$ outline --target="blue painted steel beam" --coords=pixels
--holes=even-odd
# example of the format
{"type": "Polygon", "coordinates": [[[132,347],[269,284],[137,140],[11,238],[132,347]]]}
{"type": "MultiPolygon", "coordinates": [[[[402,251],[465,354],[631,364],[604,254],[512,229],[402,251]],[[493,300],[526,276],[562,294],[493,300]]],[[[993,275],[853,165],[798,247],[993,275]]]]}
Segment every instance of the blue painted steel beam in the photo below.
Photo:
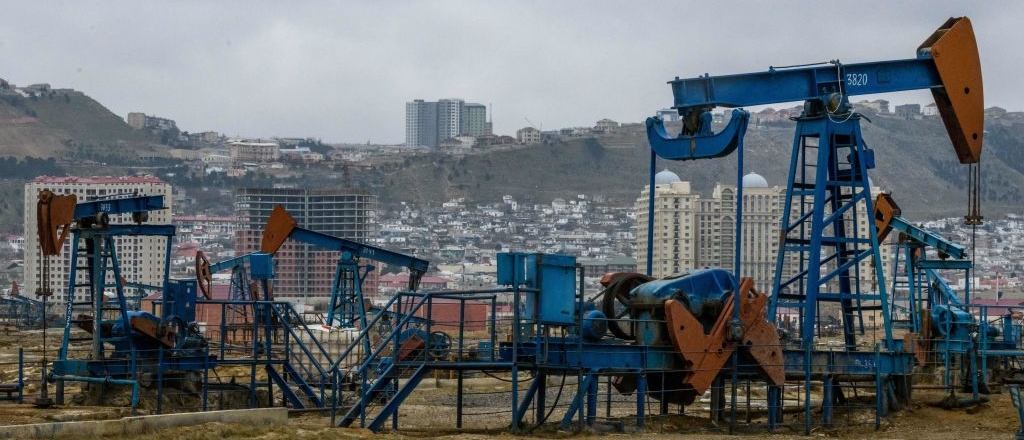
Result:
{"type": "Polygon", "coordinates": [[[367,428],[374,432],[379,431],[388,417],[398,417],[398,409],[400,405],[418,385],[424,377],[428,370],[422,365],[407,378],[403,384],[374,418],[367,428]]]}
{"type": "Polygon", "coordinates": [[[969,260],[921,260],[916,263],[916,266],[921,269],[952,269],[964,270],[973,268],[973,263],[969,260]]]}
{"type": "MultiPolygon", "coordinates": [[[[543,358],[529,361],[539,367],[553,369],[573,369],[583,365],[590,369],[602,371],[670,370],[679,368],[680,359],[678,353],[672,346],[640,346],[611,343],[580,343],[576,338],[536,338],[529,342],[520,342],[518,354],[519,360],[534,358],[537,349],[543,347],[545,354],[543,358]]],[[[511,360],[512,352],[503,349],[498,353],[502,360],[511,360]]]]}
{"type": "Polygon", "coordinates": [[[742,144],[742,140],[746,131],[750,114],[744,110],[735,109],[728,125],[716,134],[704,133],[693,136],[685,136],[673,137],[667,131],[662,120],[656,117],[649,118],[645,121],[649,143],[654,153],[659,157],[670,160],[688,160],[714,158],[727,156],[737,149],[742,144]]]}
{"type": "Polygon", "coordinates": [[[296,228],[289,234],[289,238],[305,243],[316,245],[327,249],[351,253],[355,258],[368,258],[376,261],[408,268],[415,271],[424,272],[429,268],[429,261],[387,250],[382,248],[301,228],[296,228]]]}
{"type": "MultiPolygon", "coordinates": [[[[547,379],[540,375],[541,379],[532,381],[531,385],[530,385],[513,415],[513,421],[512,423],[513,429],[517,429],[521,428],[523,424],[523,420],[532,400],[537,393],[538,389],[544,384],[547,379]]],[[[538,421],[542,420],[542,417],[537,419],[538,421]]],[[[539,400],[538,405],[542,403],[539,400]]]]}
{"type": "Polygon", "coordinates": [[[946,254],[955,259],[962,259],[966,258],[966,251],[965,247],[949,240],[940,235],[926,229],[913,225],[907,220],[901,217],[894,217],[891,222],[892,229],[904,233],[913,239],[923,244],[934,248],[946,254]]]}
{"type": "Polygon", "coordinates": [[[287,402],[291,403],[292,408],[300,410],[306,408],[304,402],[281,375],[269,364],[264,368],[268,376],[268,380],[277,384],[281,391],[283,396],[287,402]]]}
{"type": "Polygon", "coordinates": [[[676,79],[670,82],[675,100],[673,107],[683,111],[694,108],[729,107],[740,107],[809,100],[821,100],[827,102],[835,92],[847,96],[927,89],[943,85],[931,57],[920,57],[915,59],[847,64],[838,63],[812,67],[781,69],[772,68],[763,72],[715,76],[706,75],[687,79],[676,79]]]}
{"type": "Polygon", "coordinates": [[[877,374],[884,376],[889,375],[905,375],[912,374],[914,370],[914,357],[912,353],[902,352],[877,352],[784,350],[784,356],[787,378],[804,379],[809,376],[820,379],[831,375],[840,381],[847,380],[851,377],[873,377],[877,374]]]}
{"type": "Polygon", "coordinates": [[[270,254],[257,251],[251,253],[221,261],[210,265],[210,271],[214,273],[227,269],[232,268],[238,265],[249,263],[252,258],[262,258],[262,256],[266,256],[266,258],[270,258],[270,254]]]}
{"type": "Polygon", "coordinates": [[[595,384],[596,377],[598,376],[595,371],[590,371],[585,374],[583,381],[577,386],[577,391],[566,412],[560,424],[561,429],[566,430],[570,428],[572,420],[578,411],[584,411],[584,406],[587,393],[591,390],[591,386],[595,384]]]}
{"type": "MultiPolygon", "coordinates": [[[[135,372],[130,359],[117,359],[110,358],[101,360],[85,360],[69,359],[53,361],[53,371],[56,376],[67,376],[118,377],[130,376],[135,372]]],[[[219,363],[215,355],[190,355],[184,356],[166,357],[164,361],[151,370],[155,372],[202,370],[216,367],[219,363]]],[[[247,365],[252,361],[246,361],[247,365]]]]}
{"type": "Polygon", "coordinates": [[[927,269],[925,272],[930,284],[935,292],[939,293],[944,300],[943,303],[958,306],[964,306],[965,302],[960,298],[946,280],[934,269],[927,269]]]}
{"type": "Polygon", "coordinates": [[[149,225],[143,224],[141,225],[114,225],[101,229],[81,229],[77,230],[83,238],[89,238],[93,236],[155,236],[174,237],[176,228],[172,225],[149,225]]]}
{"type": "Polygon", "coordinates": [[[74,212],[74,219],[92,217],[101,212],[113,215],[118,214],[155,211],[165,209],[164,200],[163,195],[157,195],[153,196],[140,196],[81,202],[76,204],[74,212]]]}

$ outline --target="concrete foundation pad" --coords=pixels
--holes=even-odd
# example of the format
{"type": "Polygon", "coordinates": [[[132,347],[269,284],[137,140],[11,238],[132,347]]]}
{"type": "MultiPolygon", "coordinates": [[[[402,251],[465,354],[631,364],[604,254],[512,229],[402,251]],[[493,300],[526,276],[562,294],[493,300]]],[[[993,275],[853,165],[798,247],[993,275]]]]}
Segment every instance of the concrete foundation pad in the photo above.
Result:
{"type": "Polygon", "coordinates": [[[83,438],[94,438],[104,436],[120,436],[146,434],[163,429],[214,422],[229,423],[241,423],[251,425],[271,425],[286,424],[288,420],[288,408],[261,408],[257,409],[229,410],[130,417],[113,420],[60,422],[23,425],[0,426],[0,439],[83,438]]]}

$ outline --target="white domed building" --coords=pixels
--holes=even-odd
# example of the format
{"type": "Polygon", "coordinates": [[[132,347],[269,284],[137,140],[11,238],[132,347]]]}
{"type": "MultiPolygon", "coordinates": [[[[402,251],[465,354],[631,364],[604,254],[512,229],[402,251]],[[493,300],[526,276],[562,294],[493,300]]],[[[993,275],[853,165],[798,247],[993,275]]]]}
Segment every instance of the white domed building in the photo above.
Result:
{"type": "MultiPolygon", "coordinates": [[[[682,181],[676,173],[666,169],[655,174],[655,188],[654,237],[652,247],[652,274],[657,277],[667,276],[693,268],[697,264],[695,236],[697,227],[697,215],[699,211],[700,194],[694,193],[689,181],[682,181]]],[[[637,244],[636,254],[638,271],[646,271],[648,247],[648,226],[649,186],[645,186],[635,204],[637,232],[636,240],[637,244]]]]}
{"type": "MultiPolygon", "coordinates": [[[[757,288],[761,290],[769,290],[773,279],[778,249],[778,240],[784,204],[785,187],[770,186],[764,177],[752,171],[742,177],[743,193],[743,205],[742,214],[743,224],[742,235],[741,276],[748,276],[753,279],[757,288]]],[[[713,198],[717,200],[720,208],[720,238],[717,243],[721,248],[717,251],[720,256],[719,266],[733,270],[735,266],[736,224],[735,220],[737,191],[735,185],[718,184],[714,189],[713,198]]]]}
{"type": "Polygon", "coordinates": [[[655,186],[665,185],[669,185],[673,183],[680,182],[681,180],[677,174],[667,169],[665,169],[655,174],[655,186]]]}
{"type": "MultiPolygon", "coordinates": [[[[709,198],[693,191],[689,182],[681,180],[675,172],[665,169],[655,175],[654,233],[652,251],[652,275],[656,277],[668,276],[687,270],[706,267],[721,267],[731,271],[735,270],[736,220],[736,205],[737,189],[735,184],[717,184],[709,198]]],[[[739,275],[752,277],[758,290],[771,291],[777,259],[782,216],[785,208],[785,186],[772,185],[761,175],[751,171],[743,176],[743,216],[741,268],[739,275]]],[[[636,254],[638,271],[645,272],[647,265],[648,215],[648,189],[646,185],[635,204],[636,220],[636,254]]],[[[872,217],[865,214],[859,215],[858,234],[863,237],[867,232],[867,222],[872,217]]],[[[784,276],[790,276],[795,272],[796,259],[784,265],[784,276]]],[[[860,273],[870,277],[875,273],[870,267],[862,267],[860,273]]],[[[888,252],[882,254],[884,267],[889,271],[888,252]]],[[[871,286],[874,280],[861,279],[862,285],[871,286]]],[[[873,196],[879,189],[872,187],[873,196]]]]}
{"type": "MultiPolygon", "coordinates": [[[[665,169],[655,175],[655,215],[652,254],[652,275],[656,277],[668,276],[687,270],[704,267],[722,267],[730,270],[734,269],[736,186],[717,184],[711,197],[704,197],[693,191],[689,182],[683,181],[672,171],[665,169]]],[[[764,176],[749,172],[742,180],[744,188],[744,244],[741,275],[754,277],[759,289],[766,289],[771,282],[774,268],[784,189],[770,186],[764,176]]],[[[647,263],[648,213],[648,191],[646,187],[636,202],[638,270],[645,271],[647,263]]]]}
{"type": "Polygon", "coordinates": [[[742,184],[743,188],[768,188],[769,186],[767,180],[762,176],[753,172],[744,175],[742,180],[742,184]]]}

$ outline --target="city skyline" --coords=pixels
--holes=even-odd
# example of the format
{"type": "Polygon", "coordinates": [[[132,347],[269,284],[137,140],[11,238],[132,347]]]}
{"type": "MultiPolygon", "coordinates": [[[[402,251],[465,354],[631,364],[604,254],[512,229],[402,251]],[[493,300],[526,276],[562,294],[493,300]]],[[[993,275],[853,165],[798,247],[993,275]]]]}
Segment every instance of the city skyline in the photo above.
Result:
{"type": "MultiPolygon", "coordinates": [[[[404,103],[419,97],[465,96],[487,105],[494,114],[494,133],[508,135],[525,126],[550,127],[588,126],[605,117],[621,122],[638,122],[673,103],[666,81],[676,76],[721,75],[765,70],[772,66],[828,61],[859,62],[912,58],[918,45],[950,16],[967,15],[974,22],[985,77],[986,105],[1024,111],[1024,93],[1015,78],[1019,63],[1009,50],[1023,38],[1009,31],[1024,12],[1024,4],[1012,2],[864,2],[853,8],[841,3],[750,4],[737,2],[659,5],[656,12],[632,4],[568,2],[479,3],[444,1],[376,5],[353,3],[287,5],[257,2],[243,10],[228,4],[174,3],[155,8],[127,1],[97,4],[16,2],[4,10],[20,19],[0,25],[0,46],[13,62],[0,77],[19,86],[41,83],[84,91],[119,115],[138,112],[175,120],[183,130],[250,137],[296,136],[319,138],[327,142],[402,143],[405,135],[401,119],[404,103]]],[[[883,95],[895,105],[906,102],[925,104],[932,101],[927,92],[883,95]]]]}

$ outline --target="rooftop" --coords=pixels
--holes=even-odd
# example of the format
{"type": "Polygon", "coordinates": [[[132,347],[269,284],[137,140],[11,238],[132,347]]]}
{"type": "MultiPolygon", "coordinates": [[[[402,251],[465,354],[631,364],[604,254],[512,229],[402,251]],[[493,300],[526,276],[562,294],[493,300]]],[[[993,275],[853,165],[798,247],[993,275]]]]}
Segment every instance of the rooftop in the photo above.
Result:
{"type": "Polygon", "coordinates": [[[72,183],[95,184],[128,183],[164,183],[160,178],[150,175],[143,175],[141,176],[90,176],[86,177],[72,176],[39,176],[31,181],[35,183],[72,183]]]}

